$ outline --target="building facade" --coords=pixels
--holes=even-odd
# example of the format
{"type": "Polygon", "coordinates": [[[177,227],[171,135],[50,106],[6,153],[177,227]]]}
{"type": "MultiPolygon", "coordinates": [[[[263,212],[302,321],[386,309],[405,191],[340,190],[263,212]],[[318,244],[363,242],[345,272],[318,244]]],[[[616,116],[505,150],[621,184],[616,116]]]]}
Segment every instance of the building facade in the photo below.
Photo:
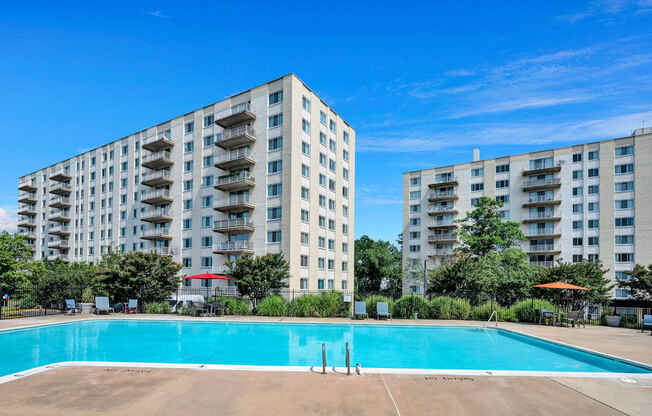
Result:
{"type": "MultiPolygon", "coordinates": [[[[225,273],[227,262],[245,254],[283,253],[290,264],[290,289],[353,290],[354,193],[355,169],[355,131],[294,74],[285,76],[19,178],[19,232],[26,235],[37,259],[96,262],[109,250],[134,251],[152,251],[172,256],[183,265],[182,274],[189,275],[205,272],[225,273]]],[[[202,280],[191,284],[210,285],[210,281],[202,280]]]]}
{"type": "MultiPolygon", "coordinates": [[[[609,269],[609,276],[615,280],[626,279],[636,263],[648,265],[652,262],[652,188],[649,181],[652,175],[652,129],[637,129],[632,136],[480,161],[476,149],[473,162],[404,173],[403,201],[403,267],[406,271],[403,284],[403,293],[422,292],[424,288],[424,269],[435,268],[451,259],[457,240],[455,219],[463,218],[481,195],[503,201],[502,211],[506,219],[518,222],[527,238],[521,246],[527,252],[531,264],[550,266],[557,261],[572,262],[599,260],[609,269]]],[[[624,299],[629,293],[616,287],[613,296],[624,299]]]]}

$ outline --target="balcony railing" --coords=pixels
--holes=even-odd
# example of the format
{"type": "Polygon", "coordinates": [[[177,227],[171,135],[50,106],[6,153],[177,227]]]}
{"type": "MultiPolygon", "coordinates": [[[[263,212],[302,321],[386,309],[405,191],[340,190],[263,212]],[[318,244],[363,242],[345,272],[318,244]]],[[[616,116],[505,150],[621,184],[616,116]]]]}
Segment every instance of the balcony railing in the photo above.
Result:
{"type": "Polygon", "coordinates": [[[221,205],[216,205],[215,210],[224,212],[239,211],[248,210],[254,208],[253,198],[246,194],[244,195],[232,196],[225,202],[221,205]]]}
{"type": "Polygon", "coordinates": [[[50,199],[49,204],[50,207],[59,208],[67,208],[71,206],[72,202],[71,198],[66,196],[57,196],[50,199]]]}
{"type": "Polygon", "coordinates": [[[219,242],[214,245],[214,249],[217,251],[240,251],[253,250],[253,245],[250,241],[246,240],[240,240],[238,241],[231,241],[219,242]]]}
{"type": "Polygon", "coordinates": [[[69,182],[72,178],[71,174],[70,173],[70,169],[63,168],[59,168],[50,172],[50,179],[55,181],[64,182],[69,182]]]}
{"type": "Polygon", "coordinates": [[[554,244],[538,244],[534,245],[530,245],[528,251],[555,251],[555,249],[554,244]]]}
{"type": "Polygon", "coordinates": [[[249,187],[255,185],[255,177],[247,173],[242,173],[235,175],[230,175],[218,177],[216,187],[223,190],[234,190],[242,185],[242,187],[249,187]]]}
{"type": "Polygon", "coordinates": [[[455,240],[458,238],[452,233],[444,233],[440,234],[432,234],[428,235],[428,241],[448,241],[455,240]]]}
{"type": "Polygon", "coordinates": [[[54,235],[69,235],[71,232],[71,227],[68,225],[56,225],[48,229],[48,233],[54,235]]]}
{"type": "Polygon", "coordinates": [[[50,186],[50,188],[49,192],[54,194],[65,195],[69,195],[72,191],[72,185],[69,183],[59,182],[61,183],[55,183],[50,186]]]}
{"type": "Polygon", "coordinates": [[[526,180],[522,182],[522,188],[526,189],[531,188],[537,188],[555,186],[560,186],[561,182],[559,178],[545,178],[547,179],[526,180]]]}
{"type": "Polygon", "coordinates": [[[31,216],[36,215],[36,208],[35,204],[20,204],[18,207],[17,213],[21,215],[27,215],[31,216]]]}
{"type": "Polygon", "coordinates": [[[428,209],[428,213],[438,213],[455,211],[455,207],[453,205],[450,205],[446,206],[433,206],[428,209]]]}
{"type": "Polygon", "coordinates": [[[158,135],[154,135],[144,139],[142,147],[146,150],[152,151],[156,151],[169,148],[174,145],[174,141],[169,131],[164,133],[159,133],[158,135]]]}
{"type": "Polygon", "coordinates": [[[251,150],[248,148],[239,148],[239,149],[230,151],[225,154],[220,156],[216,161],[215,166],[221,169],[232,169],[238,167],[242,167],[252,165],[256,162],[253,159],[251,150]]]}
{"type": "Polygon", "coordinates": [[[18,189],[22,191],[33,192],[37,190],[37,186],[33,183],[31,179],[26,178],[24,179],[19,181],[18,189]]]}
{"type": "Polygon", "coordinates": [[[454,255],[454,249],[452,248],[442,248],[440,249],[435,249],[430,251],[431,254],[429,255],[445,256],[454,255]]]}
{"type": "Polygon", "coordinates": [[[142,176],[142,184],[146,186],[157,186],[172,183],[172,176],[170,171],[164,170],[151,170],[143,173],[142,176]]]}
{"type": "Polygon", "coordinates": [[[221,229],[225,230],[232,229],[240,229],[253,228],[253,221],[249,218],[238,218],[236,219],[223,220],[215,221],[214,225],[214,229],[218,230],[221,229]]]}
{"type": "Polygon", "coordinates": [[[170,202],[172,200],[170,190],[168,189],[160,189],[148,191],[143,193],[141,197],[141,202],[148,204],[154,204],[166,202],[170,202]]]}
{"type": "Polygon", "coordinates": [[[142,235],[142,238],[156,239],[158,238],[165,239],[169,239],[171,234],[170,229],[170,228],[165,227],[167,228],[156,228],[145,230],[142,235]]]}
{"type": "Polygon", "coordinates": [[[454,198],[457,196],[457,192],[454,190],[451,190],[447,191],[438,191],[430,192],[427,197],[431,200],[445,198],[454,198]]]}
{"type": "Polygon", "coordinates": [[[526,234],[526,236],[530,237],[535,236],[556,235],[556,231],[553,229],[538,229],[536,230],[529,230],[526,234]]]}
{"type": "Polygon", "coordinates": [[[173,164],[172,159],[172,155],[170,151],[165,150],[148,154],[144,156],[142,162],[142,166],[152,169],[159,169],[171,166],[173,164]]]}
{"type": "Polygon", "coordinates": [[[551,267],[554,265],[554,261],[550,260],[546,260],[548,261],[530,261],[530,263],[528,264],[535,266],[551,267]]]}
{"type": "Polygon", "coordinates": [[[231,107],[230,114],[215,120],[215,123],[225,128],[241,123],[249,121],[255,120],[255,115],[251,112],[250,103],[240,103],[242,104],[235,105],[231,107]]]}
{"type": "Polygon", "coordinates": [[[457,224],[453,221],[455,220],[441,220],[439,221],[434,221],[432,225],[433,226],[453,226],[457,224]]]}
{"type": "Polygon", "coordinates": [[[174,248],[170,247],[153,247],[148,250],[148,251],[159,255],[170,256],[176,254],[176,250],[174,248]]]}
{"type": "Polygon", "coordinates": [[[23,192],[19,192],[18,199],[19,202],[26,203],[36,203],[38,199],[36,193],[34,192],[27,192],[21,191],[23,192]]]}

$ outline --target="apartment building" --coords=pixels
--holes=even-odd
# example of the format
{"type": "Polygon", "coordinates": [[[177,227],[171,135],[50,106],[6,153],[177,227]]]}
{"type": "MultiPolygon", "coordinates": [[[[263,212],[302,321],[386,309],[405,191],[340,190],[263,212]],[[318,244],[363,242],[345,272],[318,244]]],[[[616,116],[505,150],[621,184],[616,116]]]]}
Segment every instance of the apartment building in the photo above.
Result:
{"type": "MultiPolygon", "coordinates": [[[[170,256],[183,265],[182,274],[189,275],[205,272],[224,273],[226,262],[247,254],[283,253],[290,264],[290,288],[313,290],[323,289],[353,290],[353,250],[354,232],[355,130],[298,78],[290,74],[254,88],[125,137],[19,178],[19,231],[28,237],[36,259],[95,262],[111,250],[132,251],[151,251],[170,256]]],[[[211,281],[203,280],[193,283],[189,280],[183,284],[212,285],[211,281]]]]}
{"type": "MultiPolygon", "coordinates": [[[[403,175],[404,188],[403,195],[403,268],[407,271],[403,284],[403,293],[422,292],[424,288],[424,269],[435,268],[450,260],[457,242],[455,220],[464,217],[482,195],[504,202],[502,212],[505,218],[519,223],[527,238],[521,246],[527,252],[531,264],[550,266],[557,261],[574,262],[600,260],[609,270],[609,276],[616,280],[626,279],[636,263],[648,265],[652,262],[652,162],[652,128],[635,130],[632,136],[486,160],[479,160],[479,151],[475,149],[473,162],[408,172],[403,175]]],[[[624,289],[616,288],[613,295],[618,298],[625,298],[629,295],[624,289]]]]}

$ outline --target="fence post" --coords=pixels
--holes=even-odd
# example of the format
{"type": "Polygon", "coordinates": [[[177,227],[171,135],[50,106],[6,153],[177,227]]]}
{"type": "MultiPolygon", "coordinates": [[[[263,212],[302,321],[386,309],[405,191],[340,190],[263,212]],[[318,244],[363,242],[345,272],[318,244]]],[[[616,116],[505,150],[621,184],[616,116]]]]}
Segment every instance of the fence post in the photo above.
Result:
{"type": "Polygon", "coordinates": [[[322,346],[322,374],[326,374],[326,356],[325,347],[325,343],[323,343],[322,346]]]}

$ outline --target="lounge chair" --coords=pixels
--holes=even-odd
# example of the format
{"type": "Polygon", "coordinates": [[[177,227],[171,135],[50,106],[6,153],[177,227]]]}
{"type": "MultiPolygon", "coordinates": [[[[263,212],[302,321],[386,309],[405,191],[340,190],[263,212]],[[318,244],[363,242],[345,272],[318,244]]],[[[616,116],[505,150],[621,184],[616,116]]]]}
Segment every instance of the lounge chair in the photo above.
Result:
{"type": "Polygon", "coordinates": [[[95,313],[98,314],[103,312],[110,313],[108,312],[113,312],[113,307],[112,309],[109,305],[109,298],[107,297],[103,297],[97,296],[95,299],[95,313]]]}
{"type": "Polygon", "coordinates": [[[551,310],[545,309],[541,309],[540,314],[539,324],[545,324],[547,318],[548,319],[549,319],[552,325],[553,324],[554,326],[554,315],[551,310]]]}
{"type": "Polygon", "coordinates": [[[391,315],[389,312],[388,307],[388,303],[386,302],[378,302],[376,303],[377,309],[377,319],[385,318],[387,319],[391,319],[391,315]]]}
{"type": "Polygon", "coordinates": [[[567,325],[571,324],[574,328],[576,323],[578,327],[581,325],[585,327],[585,322],[583,318],[583,315],[582,311],[569,311],[564,319],[567,325]]]}
{"type": "MultiPolygon", "coordinates": [[[[652,327],[652,315],[647,315],[647,314],[643,316],[643,320],[641,330],[643,333],[646,327],[652,327]]],[[[652,336],[652,331],[651,329],[650,335],[652,336]]]]}
{"type": "Polygon", "coordinates": [[[363,316],[368,319],[368,315],[366,311],[366,303],[363,301],[356,301],[354,304],[354,314],[353,318],[355,319],[359,316],[363,316]]]}
{"type": "Polygon", "coordinates": [[[79,313],[79,309],[80,308],[76,307],[75,300],[73,299],[65,299],[66,305],[66,312],[71,314],[78,313],[79,313]]]}
{"type": "Polygon", "coordinates": [[[127,307],[125,311],[127,313],[137,313],[138,301],[137,299],[130,299],[129,298],[127,307]]]}

